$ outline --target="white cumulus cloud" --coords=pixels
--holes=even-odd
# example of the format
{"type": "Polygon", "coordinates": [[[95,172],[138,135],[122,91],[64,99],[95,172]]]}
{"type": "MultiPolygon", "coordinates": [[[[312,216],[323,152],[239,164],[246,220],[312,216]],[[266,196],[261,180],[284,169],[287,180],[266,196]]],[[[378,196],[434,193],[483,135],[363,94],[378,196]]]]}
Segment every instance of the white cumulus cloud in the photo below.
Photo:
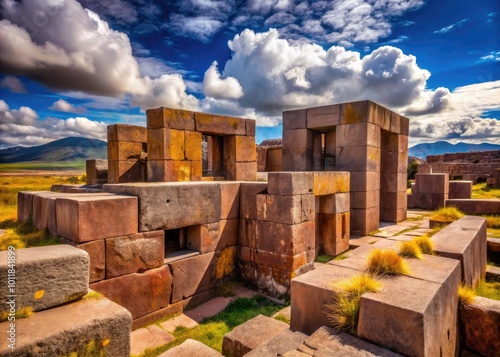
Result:
{"type": "Polygon", "coordinates": [[[204,75],[203,86],[203,92],[206,96],[214,98],[240,98],[243,94],[243,90],[240,84],[237,79],[233,77],[221,78],[221,75],[217,67],[217,63],[215,60],[204,75]]]}
{"type": "Polygon", "coordinates": [[[79,106],[81,107],[76,107],[71,104],[63,99],[60,99],[53,103],[53,104],[49,109],[51,110],[63,112],[74,113],[81,114],[87,112],[86,108],[79,106]]]}

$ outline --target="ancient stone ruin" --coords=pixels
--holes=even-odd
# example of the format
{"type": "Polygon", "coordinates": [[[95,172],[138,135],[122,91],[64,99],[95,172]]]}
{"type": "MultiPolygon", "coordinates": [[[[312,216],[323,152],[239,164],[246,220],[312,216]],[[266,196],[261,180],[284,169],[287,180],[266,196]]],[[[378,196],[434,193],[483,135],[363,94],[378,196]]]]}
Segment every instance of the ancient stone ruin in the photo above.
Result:
{"type": "MultiPolygon", "coordinates": [[[[282,158],[282,171],[268,172],[266,181],[257,181],[258,152],[255,142],[255,121],[167,108],[147,110],[147,127],[117,124],[108,127],[108,161],[90,160],[87,164],[88,186],[54,186],[51,192],[20,192],[18,214],[20,222],[32,219],[37,228],[46,228],[69,246],[43,248],[49,259],[48,267],[62,259],[57,250],[66,249],[69,254],[63,259],[81,259],[82,268],[69,270],[65,279],[80,282],[81,291],[64,293],[68,301],[78,300],[90,288],[106,297],[83,300],[59,308],[57,299],[45,306],[47,316],[64,316],[69,306],[79,306],[90,315],[105,305],[125,322],[121,325],[134,330],[162,317],[181,312],[214,296],[217,287],[232,278],[273,297],[292,297],[291,332],[286,324],[270,329],[277,332],[249,345],[244,340],[250,330],[269,331],[272,322],[250,320],[256,326],[228,334],[223,353],[229,356],[250,352],[258,356],[271,346],[270,338],[296,342],[288,356],[303,355],[312,345],[317,350],[356,346],[375,355],[454,356],[458,349],[458,286],[461,281],[473,286],[486,273],[486,226],[483,218],[467,217],[446,229],[459,239],[450,244],[446,234],[434,238],[438,255],[411,262],[412,274],[383,279],[384,293],[363,295],[357,334],[363,340],[323,327],[330,325],[323,309],[335,298],[333,280],[352,276],[363,271],[367,253],[380,246],[395,250],[397,241],[369,244],[352,252],[347,259],[315,266],[314,260],[320,254],[336,256],[348,250],[351,233],[365,235],[379,228],[380,221],[401,222],[407,217],[406,173],[409,120],[373,102],[364,101],[284,112],[282,158]],[[318,343],[325,335],[332,338],[327,347],[318,343]]],[[[447,177],[419,173],[415,194],[417,204],[430,208],[444,204],[450,192],[447,177]]],[[[95,323],[104,327],[89,338],[83,327],[78,339],[114,345],[111,356],[126,356],[130,348],[119,331],[105,330],[117,322],[111,319],[95,323]]],[[[82,346],[65,339],[65,347],[56,353],[69,353],[82,346]]],[[[35,264],[39,253],[26,248],[23,253],[35,264]]],[[[190,342],[178,351],[200,350],[198,343],[190,342]]],[[[22,351],[33,351],[35,342],[26,341],[22,351]]],[[[47,270],[39,270],[41,282],[47,270]]],[[[268,148],[259,154],[267,159],[268,148]]],[[[35,287],[25,294],[32,297],[35,287]]]]}

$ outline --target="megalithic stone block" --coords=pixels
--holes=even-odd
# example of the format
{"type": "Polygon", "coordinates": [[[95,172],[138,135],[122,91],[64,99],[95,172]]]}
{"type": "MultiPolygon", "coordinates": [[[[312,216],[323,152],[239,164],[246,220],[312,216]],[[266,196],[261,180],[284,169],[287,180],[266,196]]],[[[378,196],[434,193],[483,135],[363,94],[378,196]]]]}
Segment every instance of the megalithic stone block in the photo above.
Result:
{"type": "Polygon", "coordinates": [[[17,218],[19,222],[26,223],[29,219],[33,219],[33,196],[37,191],[19,191],[18,194],[17,218]]]}
{"type": "Polygon", "coordinates": [[[149,109],[146,111],[147,121],[147,127],[150,129],[166,128],[171,129],[195,131],[194,112],[185,110],[175,109],[164,107],[154,109],[149,109]]]}
{"type": "Polygon", "coordinates": [[[138,225],[138,197],[116,195],[110,196],[89,196],[56,199],[57,230],[58,234],[65,238],[69,239],[76,242],[83,242],[106,238],[114,237],[137,233],[138,225]]]}
{"type": "Polygon", "coordinates": [[[82,250],[66,245],[38,247],[15,250],[10,249],[0,252],[0,275],[5,278],[0,280],[0,290],[5,298],[0,300],[0,312],[10,311],[7,299],[8,295],[15,295],[15,309],[18,310],[30,306],[34,311],[38,311],[57,306],[82,297],[88,292],[89,274],[89,255],[82,250]],[[9,276],[15,276],[15,284],[11,284],[14,279],[8,279],[9,276]],[[14,270],[15,274],[8,274],[14,270]]]}
{"type": "MultiPolygon", "coordinates": [[[[58,307],[38,312],[29,318],[16,320],[16,339],[15,350],[8,349],[8,343],[1,343],[0,348],[0,356],[58,356],[85,355],[90,349],[97,355],[102,354],[108,356],[130,356],[130,339],[131,315],[127,310],[105,298],[97,298],[85,299],[58,307]]],[[[9,331],[11,321],[0,323],[0,330],[9,331]]]]}
{"type": "Polygon", "coordinates": [[[107,138],[108,142],[116,141],[147,143],[147,128],[140,126],[125,124],[115,124],[113,125],[108,125],[107,130],[107,138]]]}
{"type": "Polygon", "coordinates": [[[245,119],[231,117],[212,114],[195,112],[195,125],[196,131],[211,135],[246,135],[246,123],[245,119]]]}

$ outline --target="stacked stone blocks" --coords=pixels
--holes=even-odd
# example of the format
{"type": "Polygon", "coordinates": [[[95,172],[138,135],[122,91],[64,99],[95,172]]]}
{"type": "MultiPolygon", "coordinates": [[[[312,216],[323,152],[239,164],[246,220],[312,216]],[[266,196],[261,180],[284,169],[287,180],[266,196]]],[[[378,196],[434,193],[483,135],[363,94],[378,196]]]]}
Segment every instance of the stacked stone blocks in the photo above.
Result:
{"type": "Polygon", "coordinates": [[[256,180],[257,164],[255,138],[255,120],[235,118],[161,107],[161,108],[147,110],[148,162],[148,181],[155,182],[201,181],[203,176],[202,149],[203,136],[206,136],[208,150],[210,157],[208,158],[211,176],[224,176],[228,181],[256,180]]]}
{"type": "Polygon", "coordinates": [[[332,170],[349,171],[351,175],[351,229],[353,233],[367,234],[378,228],[380,219],[399,221],[406,218],[406,202],[403,198],[406,188],[407,140],[409,129],[409,120],[371,101],[363,101],[283,112],[283,168],[290,171],[313,170],[332,170]],[[379,199],[382,192],[384,199],[379,199]]]}
{"type": "Polygon", "coordinates": [[[121,124],[116,124],[107,126],[108,156],[108,183],[144,182],[147,181],[145,164],[147,149],[146,145],[147,141],[147,133],[146,128],[140,126],[121,124]]]}
{"type": "Polygon", "coordinates": [[[408,206],[412,208],[418,208],[430,210],[438,209],[444,207],[446,201],[449,197],[450,184],[448,175],[444,174],[438,174],[434,173],[424,174],[418,173],[415,177],[415,186],[412,190],[412,194],[408,196],[408,206]]]}

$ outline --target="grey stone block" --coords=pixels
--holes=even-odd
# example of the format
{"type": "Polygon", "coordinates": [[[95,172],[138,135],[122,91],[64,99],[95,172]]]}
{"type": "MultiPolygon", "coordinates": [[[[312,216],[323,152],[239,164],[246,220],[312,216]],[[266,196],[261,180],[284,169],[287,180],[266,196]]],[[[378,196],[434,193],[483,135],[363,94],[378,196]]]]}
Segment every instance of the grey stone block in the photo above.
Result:
{"type": "MultiPolygon", "coordinates": [[[[114,357],[130,356],[130,337],[131,315],[126,309],[105,298],[91,298],[39,312],[28,318],[16,320],[15,327],[17,332],[15,350],[10,350],[5,342],[0,345],[0,355],[21,357],[28,356],[53,356],[88,355],[84,352],[94,345],[93,355],[103,352],[105,356],[114,357]]],[[[8,331],[10,322],[0,323],[0,330],[8,331]]]]}
{"type": "Polygon", "coordinates": [[[0,302],[0,311],[5,311],[10,309],[8,302],[9,295],[18,295],[15,299],[15,309],[18,310],[25,307],[32,307],[35,312],[60,305],[79,298],[87,294],[89,281],[89,255],[84,251],[68,245],[56,245],[21,249],[13,251],[9,250],[0,252],[0,276],[4,277],[0,281],[0,290],[5,297],[0,302]],[[9,284],[8,274],[10,269],[15,269],[15,285],[9,284]],[[9,267],[9,263],[15,263],[15,267],[9,267]]]}
{"type": "Polygon", "coordinates": [[[280,333],[276,335],[267,341],[260,344],[253,350],[245,355],[245,357],[275,357],[297,348],[301,345],[308,336],[300,332],[294,332],[288,329],[285,329],[280,333]]]}
{"type": "Polygon", "coordinates": [[[188,339],[178,346],[174,347],[158,356],[159,357],[180,357],[184,356],[195,357],[223,357],[220,353],[198,341],[190,339],[188,339]]]}
{"type": "Polygon", "coordinates": [[[173,182],[169,183],[137,183],[108,185],[104,185],[103,190],[110,192],[133,195],[139,197],[139,231],[168,230],[202,224],[213,223],[219,221],[221,216],[221,189],[220,184],[212,182],[173,182]],[[214,202],[219,203],[214,205],[214,202]]]}

